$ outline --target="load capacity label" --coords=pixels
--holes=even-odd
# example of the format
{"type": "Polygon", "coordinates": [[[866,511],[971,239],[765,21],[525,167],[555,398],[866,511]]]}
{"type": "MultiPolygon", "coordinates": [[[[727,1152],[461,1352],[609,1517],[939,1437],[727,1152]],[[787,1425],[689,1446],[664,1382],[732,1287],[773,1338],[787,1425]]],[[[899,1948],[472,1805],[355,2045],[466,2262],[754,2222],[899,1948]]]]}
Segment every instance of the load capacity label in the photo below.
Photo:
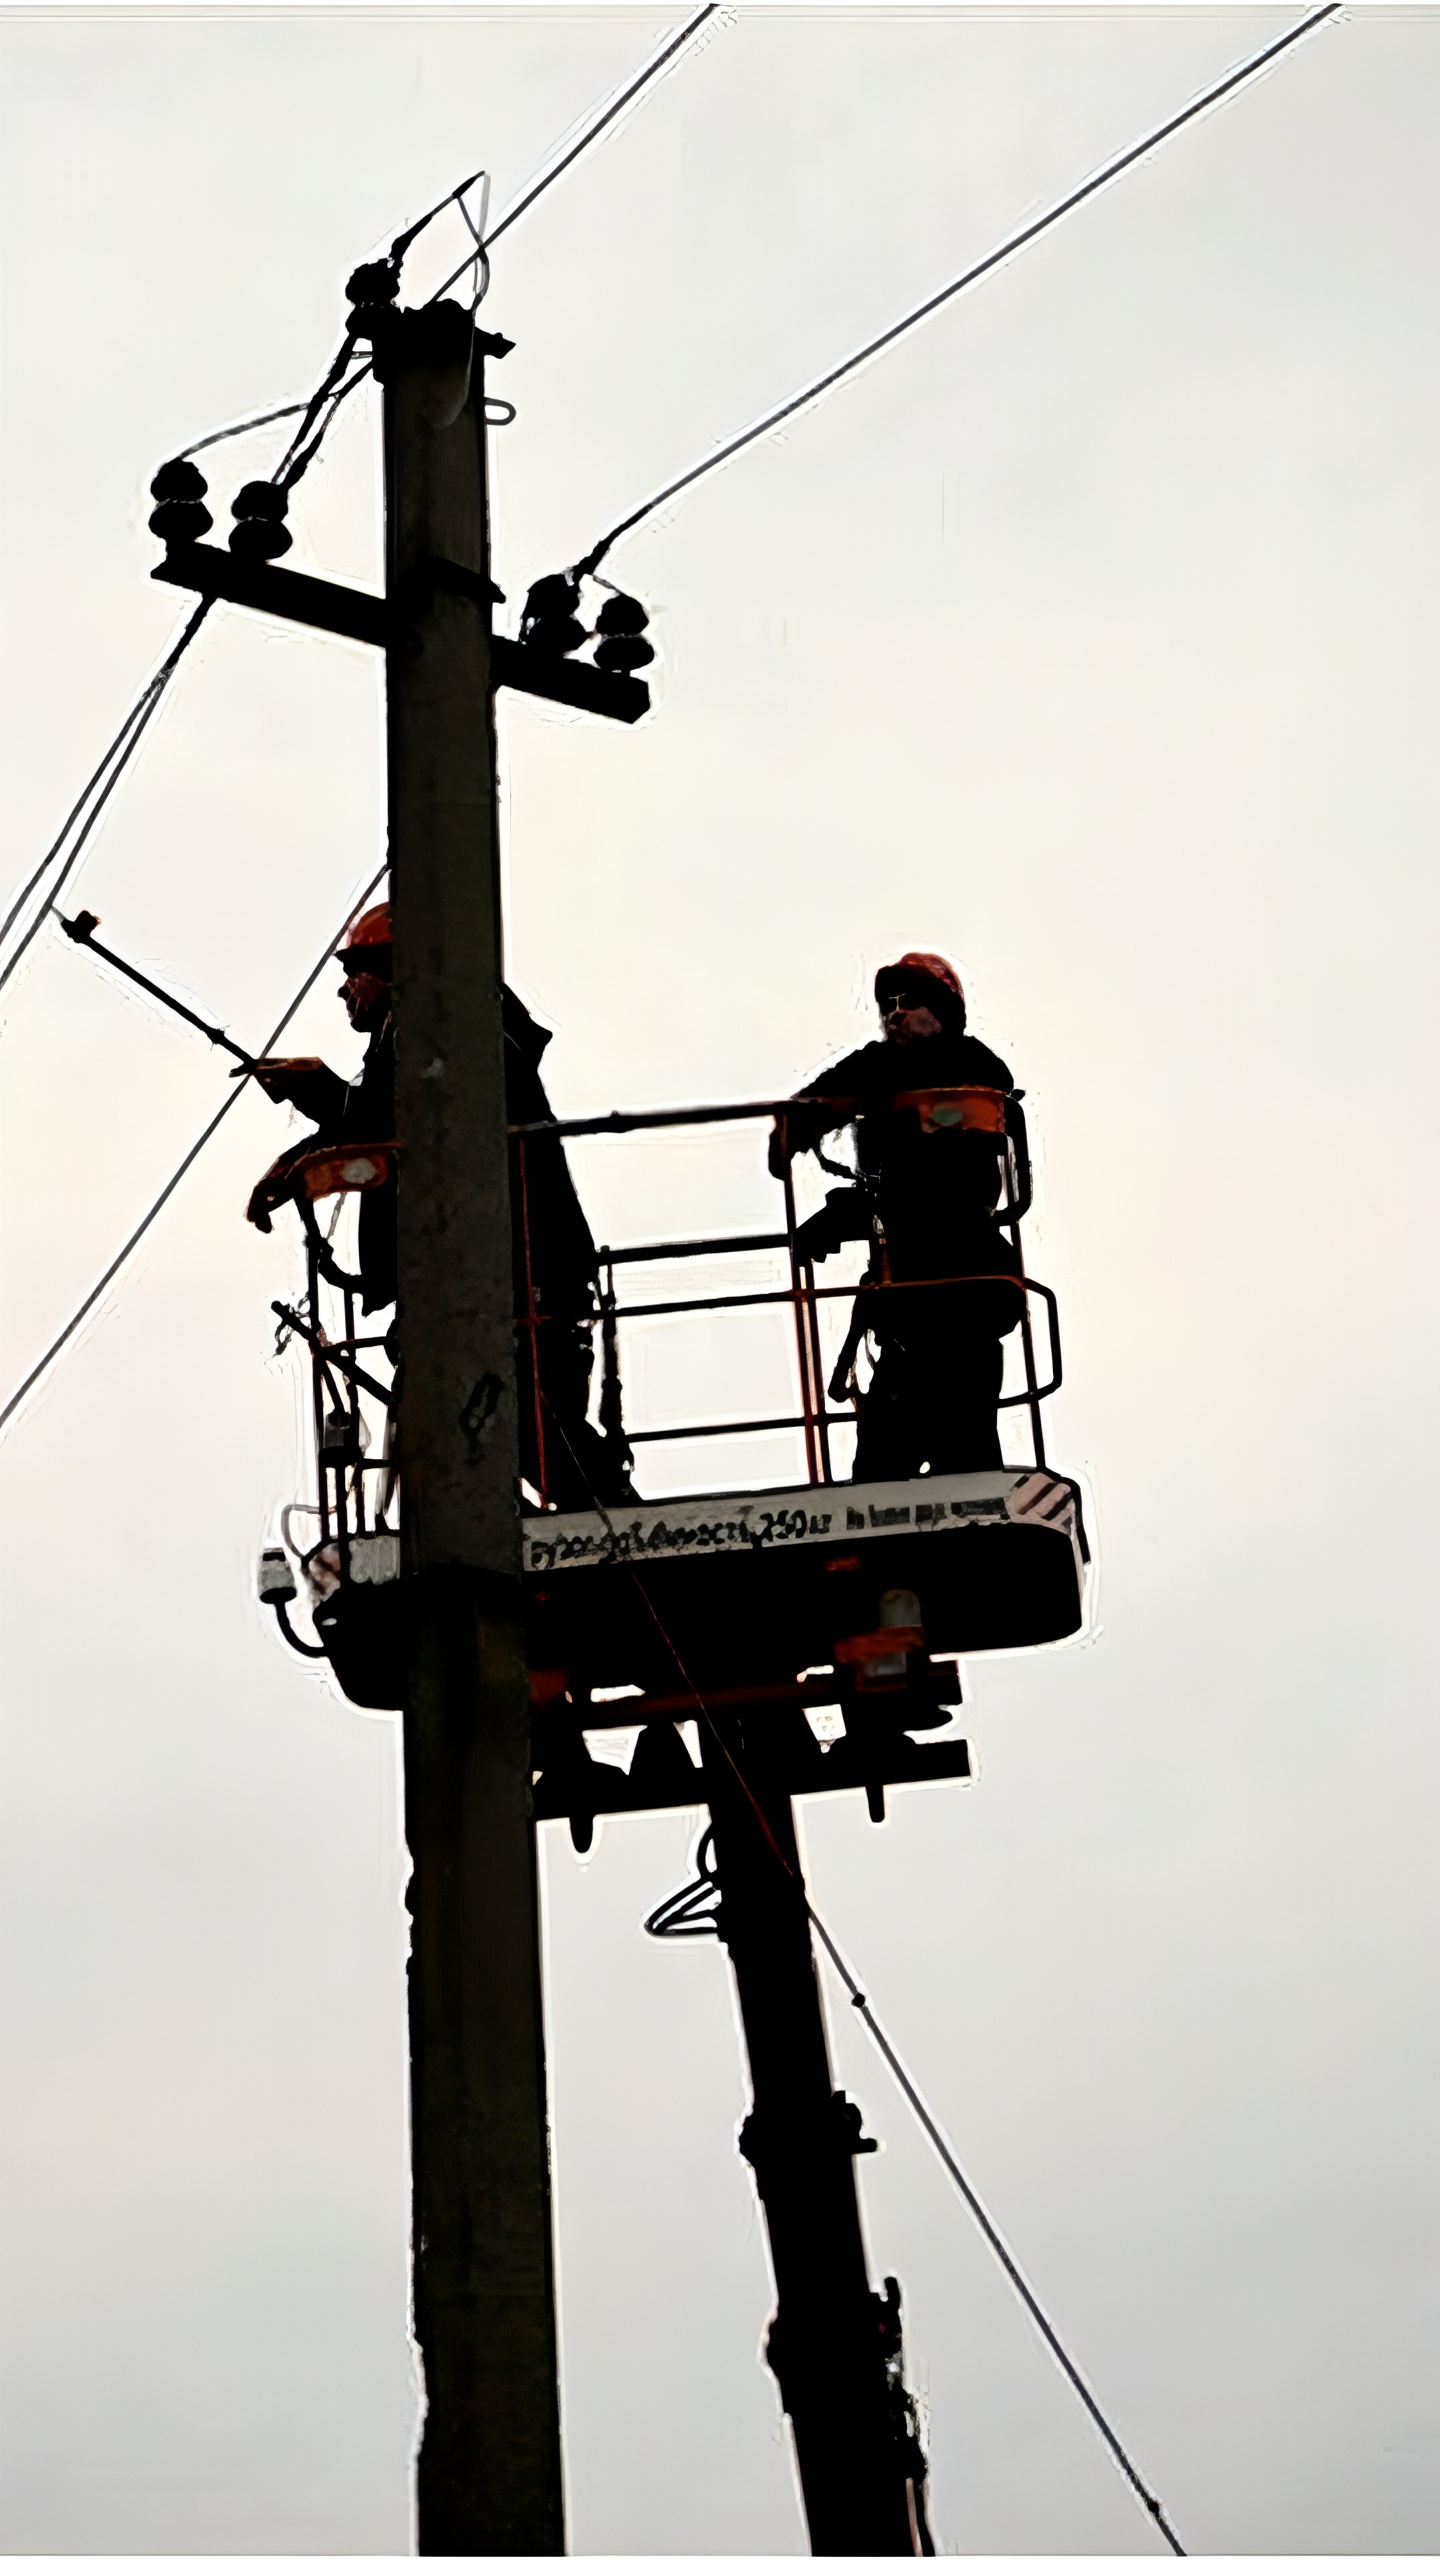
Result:
{"type": "Polygon", "coordinates": [[[781,1546],[843,1544],[902,1531],[930,1533],[986,1526],[1039,1525],[1070,1532],[1074,1505],[1069,1486],[1045,1473],[1004,1471],[899,1483],[812,1487],[733,1497],[713,1496],[527,1519],[524,1524],[524,1569],[535,1574],[581,1565],[651,1561],[673,1556],[762,1550],[781,1546]]]}

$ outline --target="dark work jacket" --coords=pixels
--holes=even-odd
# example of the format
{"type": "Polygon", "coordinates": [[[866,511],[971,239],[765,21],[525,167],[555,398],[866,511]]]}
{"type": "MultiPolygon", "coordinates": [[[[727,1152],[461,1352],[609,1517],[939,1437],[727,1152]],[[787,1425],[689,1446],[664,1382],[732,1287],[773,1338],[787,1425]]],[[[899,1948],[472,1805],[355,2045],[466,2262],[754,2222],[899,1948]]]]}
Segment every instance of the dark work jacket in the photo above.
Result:
{"type": "MultiPolygon", "coordinates": [[[[562,1140],[543,1137],[523,1141],[510,1141],[510,1181],[516,1313],[526,1312],[526,1239],[528,1235],[531,1282],[541,1313],[579,1315],[592,1311],[599,1266],[594,1241],[570,1174],[562,1140]]],[[[507,987],[503,999],[507,1117],[514,1127],[554,1119],[539,1072],[539,1061],[551,1038],[507,987]]]]}
{"type": "MultiPolygon", "coordinates": [[[[982,1132],[959,1130],[922,1131],[918,1110],[894,1106],[899,1094],[946,1086],[983,1086],[1008,1094],[1014,1090],[1010,1069],[985,1043],[967,1033],[943,1032],[915,1043],[869,1042],[826,1069],[802,1090],[788,1119],[792,1151],[812,1149],[830,1132],[852,1123],[856,1126],[857,1156],[892,1280],[914,1281],[1018,1271],[1018,1255],[1008,1233],[991,1215],[1000,1195],[1000,1161],[996,1142],[982,1132]]],[[[1006,1332],[1019,1320],[1019,1293],[1009,1289],[922,1293],[895,1302],[896,1317],[924,1324],[931,1315],[951,1326],[962,1311],[989,1332],[1006,1332]]]]}
{"type": "MultiPolygon", "coordinates": [[[[598,1268],[594,1242],[574,1188],[561,1140],[542,1138],[525,1142],[524,1214],[519,1169],[520,1145],[510,1141],[513,1281],[516,1313],[526,1312],[525,1226],[528,1213],[531,1275],[541,1312],[580,1316],[591,1311],[598,1268]]],[[[349,1084],[333,1072],[317,1093],[317,1134],[306,1146],[373,1142],[395,1136],[394,1019],[390,1016],[371,1034],[359,1077],[349,1084]]],[[[503,991],[507,1118],[513,1125],[554,1118],[537,1067],[552,1034],[538,1026],[508,986],[503,991]]],[[[360,1197],[359,1252],[365,1311],[394,1302],[397,1284],[396,1190],[394,1180],[360,1197]]]]}

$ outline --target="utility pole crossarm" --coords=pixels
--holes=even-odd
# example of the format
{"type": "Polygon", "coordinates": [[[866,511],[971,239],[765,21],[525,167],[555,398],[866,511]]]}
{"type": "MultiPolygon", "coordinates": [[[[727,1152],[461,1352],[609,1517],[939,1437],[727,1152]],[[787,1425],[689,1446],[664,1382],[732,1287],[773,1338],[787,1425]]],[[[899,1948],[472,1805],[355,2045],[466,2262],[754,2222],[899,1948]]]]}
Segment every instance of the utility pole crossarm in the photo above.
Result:
{"type": "Polygon", "coordinates": [[[551,655],[498,635],[492,637],[492,684],[526,692],[630,725],[650,709],[649,687],[634,676],[611,673],[585,663],[551,655]]]}
{"type": "MultiPolygon", "coordinates": [[[[174,545],[152,573],[153,579],[384,649],[391,639],[397,621],[415,600],[408,591],[393,601],[293,570],[238,556],[213,544],[174,545]]],[[[649,689],[642,681],[495,635],[491,644],[491,682],[631,725],[650,708],[649,689]]],[[[455,564],[438,559],[425,563],[426,583],[449,588],[466,574],[455,564]]]]}
{"type": "Polygon", "coordinates": [[[213,544],[174,545],[151,574],[153,579],[383,648],[389,635],[389,612],[384,598],[255,560],[241,558],[213,544]]]}

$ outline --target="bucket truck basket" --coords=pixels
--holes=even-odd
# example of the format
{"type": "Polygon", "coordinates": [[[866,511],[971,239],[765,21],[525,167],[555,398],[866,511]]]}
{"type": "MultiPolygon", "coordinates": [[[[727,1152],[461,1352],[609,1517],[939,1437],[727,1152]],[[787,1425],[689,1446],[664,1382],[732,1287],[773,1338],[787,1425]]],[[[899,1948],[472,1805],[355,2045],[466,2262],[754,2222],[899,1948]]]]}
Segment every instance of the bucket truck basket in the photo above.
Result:
{"type": "MultiPolygon", "coordinates": [[[[1048,1645],[1081,1628],[1087,1553],[1079,1487],[1047,1462],[1041,1408],[1062,1380],[1055,1295],[1024,1272],[1019,1233],[1032,1193],[1024,1118],[1018,1098],[971,1087],[902,1096],[924,1130],[969,1129],[993,1139],[1000,1175],[996,1222],[1012,1238],[1002,1282],[1019,1295],[1013,1387],[1000,1403],[1022,1413],[1028,1449],[996,1470],[860,1484],[843,1480],[840,1441],[856,1425],[837,1376],[827,1390],[824,1328],[918,1284],[866,1277],[819,1284],[798,1217],[788,1142],[781,1145],[784,1228],[602,1247],[595,1324],[601,1352],[598,1418],[610,1444],[643,1464],[648,1447],[781,1434],[802,1458],[803,1476],[764,1490],[686,1490],[559,1509],[549,1494],[556,1426],[536,1383],[544,1371],[532,1348],[517,1366],[532,1392],[536,1482],[520,1486],[525,1632],[539,1727],[580,1723],[680,1721],[705,1699],[799,1711],[825,1698],[896,1702],[891,1737],[940,1720],[959,1692],[952,1657],[994,1649],[1048,1645]],[[767,1310],[788,1343],[795,1401],[784,1413],[662,1423],[622,1413],[622,1391],[638,1389],[622,1352],[628,1327],[663,1318],[719,1329],[736,1310],[767,1310]],[[770,1258],[773,1285],[667,1296],[635,1279],[659,1265],[737,1255],[770,1258]]],[[[403,1593],[390,1404],[394,1379],[388,1331],[361,1331],[356,1294],[320,1232],[314,1204],[393,1176],[394,1148],[326,1151],[304,1169],[309,1291],[303,1308],[276,1310],[309,1349],[316,1449],[314,1530],[304,1559],[317,1600],[315,1631],[348,1695],[367,1707],[401,1702],[403,1593]]],[[[775,1119],[784,1135],[785,1104],[745,1104],[557,1123],[512,1131],[523,1200],[526,1144],[775,1119]]],[[[516,1325],[534,1344],[545,1321],[529,1263],[516,1325]]]]}

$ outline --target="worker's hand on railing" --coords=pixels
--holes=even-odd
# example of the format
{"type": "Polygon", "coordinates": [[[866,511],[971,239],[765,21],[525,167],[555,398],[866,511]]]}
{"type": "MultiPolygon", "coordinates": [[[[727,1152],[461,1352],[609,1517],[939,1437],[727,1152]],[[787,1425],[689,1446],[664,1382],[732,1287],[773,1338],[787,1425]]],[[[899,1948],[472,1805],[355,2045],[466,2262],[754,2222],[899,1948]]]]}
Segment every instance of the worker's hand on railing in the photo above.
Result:
{"type": "Polygon", "coordinates": [[[294,1167],[299,1158],[309,1151],[309,1141],[288,1150],[271,1165],[252,1190],[245,1213],[248,1221],[262,1233],[271,1233],[271,1215],[275,1209],[296,1198],[294,1167]]]}
{"type": "Polygon", "coordinates": [[[277,1184],[267,1175],[255,1186],[249,1198],[246,1209],[247,1220],[263,1234],[270,1234],[272,1227],[272,1213],[289,1195],[288,1185],[277,1184]]]}

